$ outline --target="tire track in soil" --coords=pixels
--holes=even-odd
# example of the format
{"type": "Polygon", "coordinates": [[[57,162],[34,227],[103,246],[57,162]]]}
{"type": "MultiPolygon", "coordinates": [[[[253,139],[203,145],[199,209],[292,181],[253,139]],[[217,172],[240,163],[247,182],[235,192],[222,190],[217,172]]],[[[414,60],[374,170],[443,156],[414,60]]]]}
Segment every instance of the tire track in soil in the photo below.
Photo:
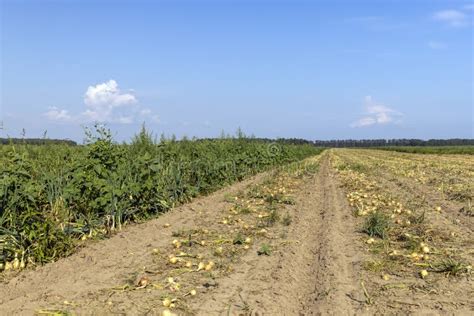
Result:
{"type": "Polygon", "coordinates": [[[279,231],[286,234],[285,239],[292,242],[271,256],[258,257],[254,251],[244,256],[233,274],[219,282],[218,288],[212,290],[204,300],[192,307],[200,315],[351,315],[362,308],[365,300],[357,277],[361,259],[355,241],[358,237],[355,228],[353,219],[343,193],[338,187],[329,166],[327,156],[323,156],[318,174],[305,182],[296,198],[296,204],[292,207],[293,221],[287,231],[279,231]]]}
{"type": "Polygon", "coordinates": [[[316,283],[315,294],[312,303],[307,306],[304,314],[329,315],[354,315],[363,308],[365,299],[359,282],[360,268],[362,260],[361,249],[356,245],[360,237],[356,232],[355,222],[345,198],[344,193],[340,189],[334,173],[331,169],[327,156],[321,166],[318,183],[321,199],[318,209],[319,215],[318,222],[316,271],[315,278],[316,283]]]}

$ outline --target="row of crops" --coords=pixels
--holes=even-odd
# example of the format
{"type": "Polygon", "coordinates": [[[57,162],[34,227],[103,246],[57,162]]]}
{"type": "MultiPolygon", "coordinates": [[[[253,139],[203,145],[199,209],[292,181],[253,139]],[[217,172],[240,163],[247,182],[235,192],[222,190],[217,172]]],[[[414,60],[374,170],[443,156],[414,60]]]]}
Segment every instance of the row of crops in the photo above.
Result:
{"type": "Polygon", "coordinates": [[[53,145],[0,145],[0,269],[20,269],[26,266],[46,263],[73,252],[82,240],[107,236],[127,223],[145,220],[199,195],[205,194],[274,166],[286,164],[319,153],[321,149],[306,145],[289,145],[262,142],[246,138],[207,140],[155,141],[145,129],[128,144],[116,144],[107,128],[98,127],[94,133],[89,133],[86,146],[53,145]]]}

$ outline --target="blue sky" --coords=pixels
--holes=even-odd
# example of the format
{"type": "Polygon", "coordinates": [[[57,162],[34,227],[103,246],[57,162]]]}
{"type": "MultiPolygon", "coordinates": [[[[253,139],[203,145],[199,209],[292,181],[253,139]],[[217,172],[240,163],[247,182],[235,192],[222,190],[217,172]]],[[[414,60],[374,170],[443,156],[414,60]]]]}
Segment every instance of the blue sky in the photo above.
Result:
{"type": "Polygon", "coordinates": [[[153,132],[201,137],[218,136],[222,130],[233,132],[240,126],[246,133],[264,137],[296,137],[309,139],[362,138],[474,138],[473,87],[473,27],[474,3],[466,1],[199,1],[37,1],[1,0],[1,98],[0,121],[4,122],[0,137],[19,136],[23,127],[27,137],[39,137],[46,129],[50,138],[69,138],[82,141],[83,127],[97,121],[106,123],[114,132],[118,140],[129,140],[144,120],[153,132]]]}

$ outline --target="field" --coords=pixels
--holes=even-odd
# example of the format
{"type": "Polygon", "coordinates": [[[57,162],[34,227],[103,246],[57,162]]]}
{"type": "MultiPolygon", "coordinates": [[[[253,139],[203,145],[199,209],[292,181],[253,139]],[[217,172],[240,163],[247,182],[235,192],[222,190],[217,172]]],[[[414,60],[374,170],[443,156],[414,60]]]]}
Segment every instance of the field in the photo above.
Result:
{"type": "Polygon", "coordinates": [[[87,146],[71,147],[62,145],[1,147],[2,173],[1,183],[3,283],[0,287],[0,314],[66,314],[237,315],[458,314],[469,314],[474,311],[472,269],[474,258],[474,210],[471,204],[474,194],[474,162],[469,154],[418,154],[366,149],[320,149],[309,146],[268,143],[244,138],[177,142],[168,140],[154,143],[144,130],[131,145],[116,145],[105,131],[100,132],[87,146]]]}

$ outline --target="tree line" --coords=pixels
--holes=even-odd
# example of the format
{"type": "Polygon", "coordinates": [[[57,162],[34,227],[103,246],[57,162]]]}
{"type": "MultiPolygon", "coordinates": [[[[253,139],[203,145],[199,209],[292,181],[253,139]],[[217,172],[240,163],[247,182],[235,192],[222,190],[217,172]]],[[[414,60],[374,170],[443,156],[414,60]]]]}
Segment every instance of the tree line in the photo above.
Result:
{"type": "MultiPolygon", "coordinates": [[[[247,138],[255,141],[271,143],[274,142],[285,144],[293,144],[300,145],[304,144],[311,145],[318,147],[341,148],[360,147],[358,148],[377,147],[412,146],[474,146],[474,139],[463,139],[459,138],[447,139],[431,139],[427,140],[415,139],[366,139],[356,140],[352,139],[320,140],[311,140],[295,138],[280,138],[276,139],[264,138],[248,137],[244,135],[238,135],[237,138],[247,138]]],[[[0,144],[27,144],[36,145],[59,144],[63,144],[72,146],[76,146],[77,142],[67,139],[56,139],[34,138],[0,138],[0,144]]],[[[210,140],[213,138],[201,139],[192,138],[191,141],[203,141],[210,140]]],[[[179,141],[174,136],[170,141],[179,141]]],[[[183,140],[188,141],[188,138],[183,138],[183,140]]],[[[224,138],[232,138],[231,136],[227,136],[224,138]]]]}

